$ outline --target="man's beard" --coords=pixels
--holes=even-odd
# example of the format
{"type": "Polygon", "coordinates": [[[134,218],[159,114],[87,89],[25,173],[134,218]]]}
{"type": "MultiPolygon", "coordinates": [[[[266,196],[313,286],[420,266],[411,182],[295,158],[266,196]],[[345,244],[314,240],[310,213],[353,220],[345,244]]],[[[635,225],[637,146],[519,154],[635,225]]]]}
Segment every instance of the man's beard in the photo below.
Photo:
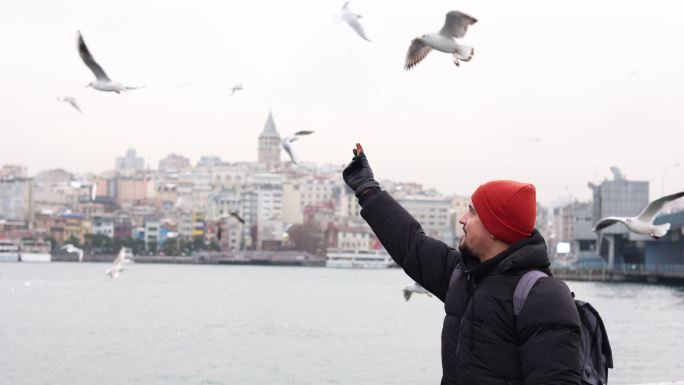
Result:
{"type": "Polygon", "coordinates": [[[470,247],[465,243],[465,239],[463,239],[460,243],[459,241],[458,249],[465,258],[466,259],[472,258],[474,260],[479,261],[479,259],[470,247]]]}

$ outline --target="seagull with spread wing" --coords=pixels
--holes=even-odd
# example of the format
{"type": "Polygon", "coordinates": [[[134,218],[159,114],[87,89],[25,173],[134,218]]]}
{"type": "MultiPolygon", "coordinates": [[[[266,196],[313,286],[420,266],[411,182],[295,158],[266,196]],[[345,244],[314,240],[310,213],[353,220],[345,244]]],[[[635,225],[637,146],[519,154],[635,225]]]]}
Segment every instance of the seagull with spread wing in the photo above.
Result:
{"type": "Polygon", "coordinates": [[[299,131],[293,134],[294,135],[289,135],[282,139],[281,143],[282,147],[287,153],[291,159],[294,164],[298,164],[297,158],[293,151],[292,147],[292,143],[297,140],[301,136],[310,135],[315,131],[310,131],[302,130],[304,131],[299,131]]]}
{"type": "Polygon", "coordinates": [[[82,113],[82,111],[78,105],[75,98],[70,96],[66,96],[64,97],[57,97],[57,99],[59,102],[63,102],[68,103],[75,109],[79,112],[82,113]]]}
{"type": "Polygon", "coordinates": [[[366,35],[362,25],[359,20],[363,16],[355,13],[348,7],[349,2],[348,1],[344,3],[341,12],[341,18],[362,38],[367,41],[371,41],[366,35]]]}
{"type": "Polygon", "coordinates": [[[78,255],[78,262],[82,262],[84,254],[83,250],[77,247],[76,247],[72,244],[67,244],[61,247],[62,250],[67,252],[68,253],[77,253],[78,255]]]}
{"type": "Polygon", "coordinates": [[[473,47],[458,44],[455,39],[464,37],[467,31],[469,25],[477,23],[477,19],[466,14],[456,11],[451,11],[446,14],[446,19],[444,25],[440,31],[436,33],[425,34],[420,37],[415,38],[410,45],[406,58],[405,69],[408,70],[420,62],[433,49],[453,55],[453,62],[458,67],[461,61],[468,61],[472,58],[474,51],[473,47]]]}
{"type": "Polygon", "coordinates": [[[243,87],[242,83],[236,83],[231,89],[231,97],[238,91],[242,90],[243,88],[243,87]]]}
{"type": "Polygon", "coordinates": [[[96,78],[96,81],[90,83],[85,87],[91,87],[99,91],[120,93],[122,91],[127,91],[136,89],[142,87],[134,87],[126,86],[118,82],[112,82],[106,74],[100,65],[95,60],[85,44],[81,31],[77,32],[78,37],[77,41],[78,49],[81,58],[88,68],[92,71],[96,78]]]}
{"type": "Polygon", "coordinates": [[[229,215],[235,218],[242,224],[245,224],[245,220],[239,215],[238,211],[229,211],[229,215]]]}
{"type": "Polygon", "coordinates": [[[126,255],[126,250],[123,246],[119,252],[116,258],[113,262],[111,266],[105,270],[105,274],[109,275],[113,279],[118,278],[120,274],[124,269],[123,265],[126,255]]]}
{"type": "Polygon", "coordinates": [[[684,196],[684,191],[665,196],[657,199],[651,202],[642,210],[640,214],[634,217],[605,217],[598,221],[593,228],[593,231],[598,231],[617,223],[623,223],[629,231],[644,235],[648,235],[656,239],[658,239],[666,235],[672,225],[668,223],[658,225],[654,225],[653,222],[656,216],[661,210],[665,204],[680,198],[684,196]]]}
{"type": "Polygon", "coordinates": [[[415,281],[414,283],[406,286],[403,290],[404,297],[407,302],[411,297],[413,293],[422,294],[427,294],[429,298],[433,295],[424,288],[417,283],[415,281]]]}

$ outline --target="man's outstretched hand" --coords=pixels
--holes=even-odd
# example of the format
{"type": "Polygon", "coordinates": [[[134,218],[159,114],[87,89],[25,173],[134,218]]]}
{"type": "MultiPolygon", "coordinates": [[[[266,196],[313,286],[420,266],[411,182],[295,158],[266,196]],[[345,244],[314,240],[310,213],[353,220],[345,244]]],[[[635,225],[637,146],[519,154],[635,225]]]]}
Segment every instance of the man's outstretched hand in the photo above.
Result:
{"type": "Polygon", "coordinates": [[[374,176],[362,147],[358,142],[355,149],[353,150],[354,156],[352,160],[343,171],[343,178],[345,182],[358,196],[363,192],[369,188],[380,187],[379,183],[374,178],[374,176]]]}

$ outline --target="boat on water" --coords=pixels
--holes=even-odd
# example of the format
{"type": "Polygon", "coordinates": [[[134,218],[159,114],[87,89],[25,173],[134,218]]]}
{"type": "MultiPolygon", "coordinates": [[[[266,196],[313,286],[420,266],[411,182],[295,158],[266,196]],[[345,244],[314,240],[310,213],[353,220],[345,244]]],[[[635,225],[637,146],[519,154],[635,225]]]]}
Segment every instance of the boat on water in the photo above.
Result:
{"type": "Polygon", "coordinates": [[[27,240],[23,240],[20,244],[20,262],[51,262],[51,242],[47,241],[27,240]]]}
{"type": "Polygon", "coordinates": [[[18,245],[13,241],[5,239],[1,239],[0,242],[0,262],[18,262],[20,258],[20,253],[18,245]]]}
{"type": "Polygon", "coordinates": [[[387,268],[396,266],[395,263],[386,251],[382,250],[328,250],[326,260],[326,267],[341,268],[387,268]]]}

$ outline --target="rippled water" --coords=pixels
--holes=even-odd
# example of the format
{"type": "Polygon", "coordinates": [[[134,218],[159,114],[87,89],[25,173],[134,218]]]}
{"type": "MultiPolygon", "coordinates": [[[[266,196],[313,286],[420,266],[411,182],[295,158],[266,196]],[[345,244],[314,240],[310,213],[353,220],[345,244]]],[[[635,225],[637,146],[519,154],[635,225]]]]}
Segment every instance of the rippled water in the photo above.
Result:
{"type": "MultiPolygon", "coordinates": [[[[439,341],[443,309],[440,301],[419,294],[406,303],[400,290],[411,281],[399,270],[355,270],[287,267],[162,265],[134,264],[115,281],[102,274],[107,265],[90,263],[62,263],[40,264],[4,263],[0,265],[0,384],[101,384],[353,384],[438,384],[441,377],[439,341]]],[[[579,298],[591,301],[602,313],[611,339],[617,368],[610,373],[610,384],[627,384],[684,379],[683,354],[684,290],[673,287],[569,282],[579,298]]]]}

